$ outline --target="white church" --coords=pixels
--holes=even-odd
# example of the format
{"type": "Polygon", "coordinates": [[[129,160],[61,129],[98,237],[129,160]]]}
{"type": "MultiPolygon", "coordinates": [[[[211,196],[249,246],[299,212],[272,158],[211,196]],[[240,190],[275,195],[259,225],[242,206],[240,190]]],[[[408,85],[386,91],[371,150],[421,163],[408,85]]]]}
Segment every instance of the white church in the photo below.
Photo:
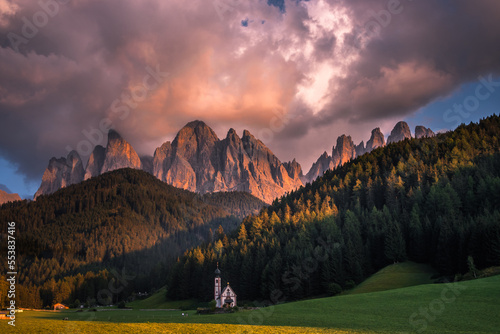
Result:
{"type": "Polygon", "coordinates": [[[216,308],[231,307],[237,307],[237,296],[233,290],[230,286],[228,282],[226,287],[222,291],[222,285],[220,276],[221,272],[218,267],[215,271],[215,285],[214,298],[216,302],[216,308]]]}

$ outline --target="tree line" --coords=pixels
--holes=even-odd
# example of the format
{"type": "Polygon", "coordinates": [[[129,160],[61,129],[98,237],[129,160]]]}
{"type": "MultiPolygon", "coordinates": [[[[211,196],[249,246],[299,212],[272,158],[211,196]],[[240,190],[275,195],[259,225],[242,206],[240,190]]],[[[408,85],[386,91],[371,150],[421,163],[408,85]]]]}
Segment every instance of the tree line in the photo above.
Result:
{"type": "Polygon", "coordinates": [[[277,200],[258,214],[247,217],[234,233],[219,233],[213,242],[190,249],[177,262],[170,272],[167,284],[167,296],[174,299],[197,298],[208,300],[213,298],[213,272],[218,262],[224,277],[236,291],[239,300],[269,300],[277,291],[283,299],[292,300],[324,294],[333,287],[350,288],[386,265],[407,260],[430,264],[443,275],[452,275],[469,271],[468,258],[479,268],[500,265],[500,117],[492,116],[476,124],[462,125],[455,130],[432,138],[406,140],[377,149],[325,174],[313,182],[277,200]]]}
{"type": "MultiPolygon", "coordinates": [[[[121,169],[63,189],[51,195],[39,197],[35,202],[27,201],[9,203],[0,207],[0,221],[5,222],[2,233],[7,231],[6,222],[15,221],[16,226],[19,302],[22,307],[49,307],[56,302],[71,304],[77,301],[99,304],[126,299],[134,293],[150,291],[162,286],[165,282],[166,271],[186,249],[213,239],[220,229],[228,232],[234,230],[245,216],[258,212],[265,203],[246,193],[222,193],[215,195],[200,195],[173,187],[142,171],[130,169],[121,169]],[[113,273],[124,271],[132,279],[108,300],[97,295],[99,291],[106,290],[110,280],[117,279],[113,273]]],[[[5,301],[4,286],[0,284],[0,308],[5,301]]],[[[7,259],[0,261],[0,272],[6,272],[7,259]]],[[[2,249],[6,249],[6,238],[1,238],[2,249]]]]}

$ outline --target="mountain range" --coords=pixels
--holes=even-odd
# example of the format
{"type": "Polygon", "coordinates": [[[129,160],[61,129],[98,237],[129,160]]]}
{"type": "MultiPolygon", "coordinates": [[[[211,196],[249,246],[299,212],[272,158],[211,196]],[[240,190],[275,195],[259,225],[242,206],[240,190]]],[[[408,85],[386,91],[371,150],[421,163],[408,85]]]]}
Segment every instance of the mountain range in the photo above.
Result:
{"type": "MultiPolygon", "coordinates": [[[[234,129],[230,129],[224,139],[219,139],[213,130],[202,121],[194,121],[189,123],[180,130],[172,142],[168,141],[156,149],[153,156],[140,157],[131,145],[114,130],[109,130],[107,147],[96,145],[85,167],[77,151],[71,151],[66,158],[51,158],[43,175],[41,185],[35,195],[35,199],[42,195],[50,194],[69,185],[78,183],[107,172],[123,168],[130,168],[143,170],[163,181],[176,187],[204,194],[222,191],[242,191],[247,192],[268,203],[314,180],[328,170],[334,169],[359,156],[386,145],[384,134],[377,128],[372,131],[370,138],[365,146],[364,141],[356,146],[351,137],[344,134],[337,139],[337,144],[333,146],[331,156],[325,151],[312,166],[305,176],[300,165],[296,160],[282,163],[274,153],[261,141],[245,130],[240,138],[234,129]]],[[[388,138],[388,144],[412,137],[408,124],[404,122],[398,122],[388,138]]],[[[416,138],[435,136],[432,130],[418,125],[415,130],[416,138]]]]}

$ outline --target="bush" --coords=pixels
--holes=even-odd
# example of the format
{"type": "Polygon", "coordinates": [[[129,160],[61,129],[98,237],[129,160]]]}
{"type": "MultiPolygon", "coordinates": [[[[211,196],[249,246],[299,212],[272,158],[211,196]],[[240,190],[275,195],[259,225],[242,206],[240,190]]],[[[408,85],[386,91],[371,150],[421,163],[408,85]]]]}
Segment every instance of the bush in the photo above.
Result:
{"type": "Polygon", "coordinates": [[[209,303],[209,307],[213,312],[216,308],[216,302],[217,301],[213,300],[209,303]]]}
{"type": "Polygon", "coordinates": [[[205,308],[197,308],[197,314],[210,314],[213,312],[209,309],[205,308]]]}
{"type": "Polygon", "coordinates": [[[330,283],[328,286],[328,294],[331,296],[335,296],[341,293],[342,291],[342,289],[340,285],[336,283],[330,283]]]}
{"type": "Polygon", "coordinates": [[[121,301],[120,303],[119,301],[118,307],[119,309],[123,309],[126,308],[126,304],[125,301],[121,301]]]}

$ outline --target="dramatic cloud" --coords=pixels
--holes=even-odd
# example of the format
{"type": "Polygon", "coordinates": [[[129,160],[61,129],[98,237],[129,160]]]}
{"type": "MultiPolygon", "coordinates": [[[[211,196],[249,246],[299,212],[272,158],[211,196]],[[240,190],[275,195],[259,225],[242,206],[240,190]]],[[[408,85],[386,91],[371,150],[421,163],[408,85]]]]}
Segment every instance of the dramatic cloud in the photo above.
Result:
{"type": "Polygon", "coordinates": [[[143,154],[152,154],[155,147],[172,138],[185,123],[195,119],[205,120],[222,137],[230,126],[240,131],[246,128],[262,139],[285,161],[296,156],[306,171],[314,159],[325,150],[329,151],[337,136],[343,133],[351,134],[356,141],[367,140],[372,128],[378,126],[388,132],[394,123],[439,98],[448,95],[464,83],[476,80],[481,75],[500,74],[500,45],[498,41],[500,3],[496,1],[320,0],[313,1],[159,0],[41,0],[0,0],[0,155],[18,166],[19,172],[31,179],[39,179],[50,157],[67,155],[67,148],[85,148],[82,142],[105,143],[101,129],[111,124],[143,154]]]}

